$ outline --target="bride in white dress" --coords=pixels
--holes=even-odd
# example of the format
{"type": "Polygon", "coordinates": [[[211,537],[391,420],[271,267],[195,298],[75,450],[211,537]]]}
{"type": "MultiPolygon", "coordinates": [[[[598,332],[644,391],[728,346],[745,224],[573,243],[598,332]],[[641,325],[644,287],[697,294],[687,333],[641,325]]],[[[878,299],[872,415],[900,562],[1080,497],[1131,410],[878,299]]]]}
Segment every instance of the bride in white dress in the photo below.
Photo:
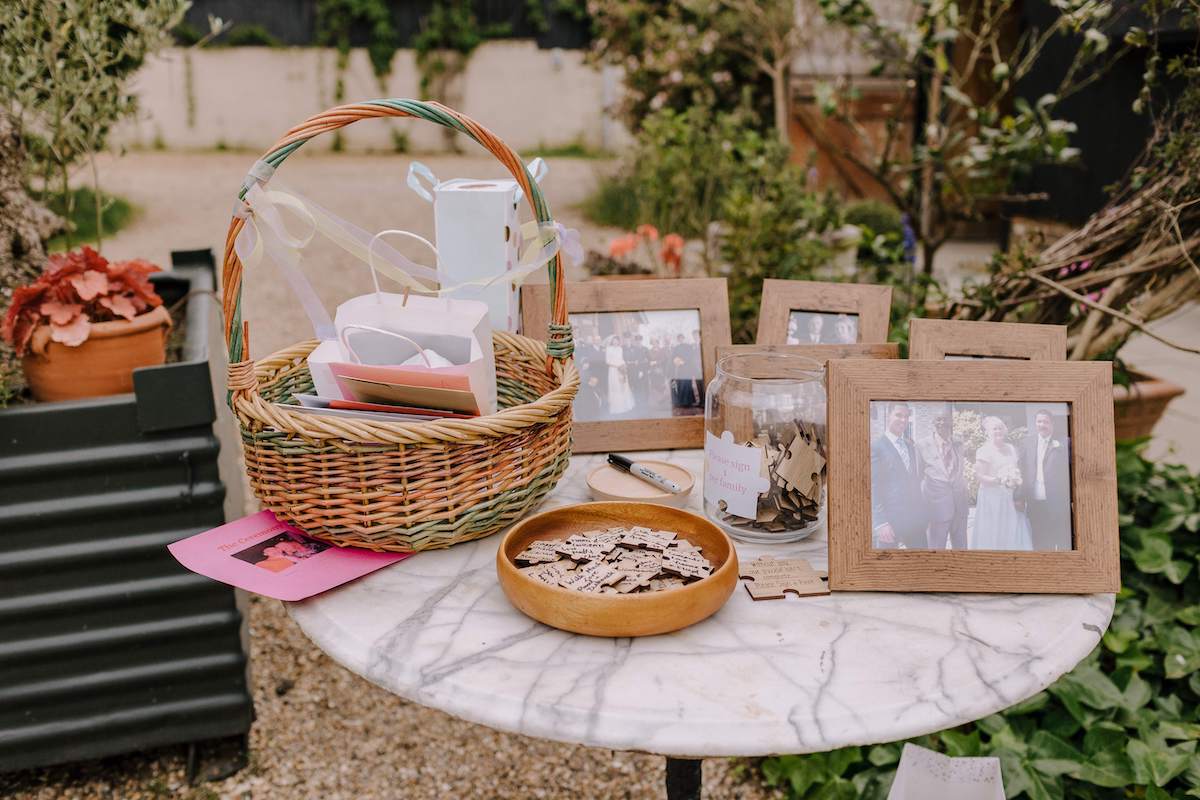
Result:
{"type": "Polygon", "coordinates": [[[628,379],[626,364],[620,340],[617,336],[611,336],[606,345],[605,360],[608,370],[608,410],[610,415],[620,415],[632,410],[635,404],[633,394],[628,379]]]}
{"type": "Polygon", "coordinates": [[[1032,550],[1031,530],[1027,516],[1015,506],[1014,492],[1022,483],[1017,447],[1006,441],[1007,427],[999,418],[992,416],[984,419],[982,425],[988,439],[976,452],[975,469],[979,485],[970,550],[1032,550]]]}

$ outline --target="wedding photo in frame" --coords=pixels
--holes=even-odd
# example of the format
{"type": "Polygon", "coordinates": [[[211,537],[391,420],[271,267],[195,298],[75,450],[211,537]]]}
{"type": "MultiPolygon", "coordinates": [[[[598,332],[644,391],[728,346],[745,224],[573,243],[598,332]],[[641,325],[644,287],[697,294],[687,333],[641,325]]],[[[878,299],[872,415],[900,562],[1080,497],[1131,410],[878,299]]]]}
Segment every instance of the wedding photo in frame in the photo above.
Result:
{"type": "MultiPolygon", "coordinates": [[[[716,349],[730,344],[730,322],[726,279],[720,278],[590,281],[567,285],[568,316],[573,330],[575,363],[580,375],[580,389],[573,406],[573,452],[582,453],[703,447],[705,387],[715,374],[716,349]]],[[[548,329],[549,289],[544,285],[526,285],[521,290],[522,326],[528,335],[543,336],[548,329]]]]}
{"type": "Polygon", "coordinates": [[[883,343],[887,341],[892,295],[892,287],[866,284],[767,279],[763,283],[756,344],[767,345],[883,343]]]}
{"type": "Polygon", "coordinates": [[[877,361],[846,359],[828,363],[829,509],[829,581],[832,590],[1057,593],[1118,592],[1120,584],[1111,362],[877,361]]]}
{"type": "Polygon", "coordinates": [[[912,318],[909,323],[909,358],[913,360],[1008,360],[1065,361],[1067,354],[1067,326],[1060,325],[912,318]]]}

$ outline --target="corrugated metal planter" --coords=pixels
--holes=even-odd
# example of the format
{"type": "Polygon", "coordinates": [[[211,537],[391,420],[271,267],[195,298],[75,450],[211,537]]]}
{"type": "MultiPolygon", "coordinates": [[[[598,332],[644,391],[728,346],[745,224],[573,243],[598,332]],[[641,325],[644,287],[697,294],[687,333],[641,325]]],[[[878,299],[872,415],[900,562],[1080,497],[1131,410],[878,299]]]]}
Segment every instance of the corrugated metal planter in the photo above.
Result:
{"type": "Polygon", "coordinates": [[[135,393],[77,401],[0,408],[0,770],[6,771],[103,756],[169,744],[245,735],[253,717],[241,631],[242,619],[233,590],[180,568],[166,549],[166,544],[223,523],[225,488],[218,473],[213,390],[207,359],[214,281],[211,252],[173,254],[176,270],[155,277],[156,286],[168,305],[189,294],[182,360],[134,372],[135,393]]]}

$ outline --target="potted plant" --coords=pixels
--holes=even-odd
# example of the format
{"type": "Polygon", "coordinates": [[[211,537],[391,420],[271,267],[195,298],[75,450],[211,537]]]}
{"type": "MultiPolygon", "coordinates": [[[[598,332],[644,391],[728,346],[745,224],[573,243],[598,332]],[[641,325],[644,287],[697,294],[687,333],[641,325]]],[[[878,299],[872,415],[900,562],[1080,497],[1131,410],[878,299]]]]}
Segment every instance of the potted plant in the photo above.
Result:
{"type": "Polygon", "coordinates": [[[141,259],[111,263],[86,245],[78,251],[51,255],[46,269],[33,283],[16,288],[0,333],[22,358],[22,366],[32,394],[38,401],[55,401],[132,392],[134,368],[163,364],[170,317],[148,278],[160,268],[141,259]]]}

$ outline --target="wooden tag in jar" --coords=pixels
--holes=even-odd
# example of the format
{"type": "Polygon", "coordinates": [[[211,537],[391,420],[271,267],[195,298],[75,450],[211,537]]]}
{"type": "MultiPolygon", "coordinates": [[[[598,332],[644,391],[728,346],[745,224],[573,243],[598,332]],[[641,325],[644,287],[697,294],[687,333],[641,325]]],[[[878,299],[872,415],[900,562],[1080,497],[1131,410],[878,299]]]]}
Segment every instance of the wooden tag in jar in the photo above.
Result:
{"type": "Polygon", "coordinates": [[[815,571],[807,560],[801,559],[775,559],[766,555],[740,567],[739,577],[748,581],[745,585],[748,593],[755,600],[782,599],[789,592],[799,597],[829,594],[828,578],[826,573],[815,571]]]}

